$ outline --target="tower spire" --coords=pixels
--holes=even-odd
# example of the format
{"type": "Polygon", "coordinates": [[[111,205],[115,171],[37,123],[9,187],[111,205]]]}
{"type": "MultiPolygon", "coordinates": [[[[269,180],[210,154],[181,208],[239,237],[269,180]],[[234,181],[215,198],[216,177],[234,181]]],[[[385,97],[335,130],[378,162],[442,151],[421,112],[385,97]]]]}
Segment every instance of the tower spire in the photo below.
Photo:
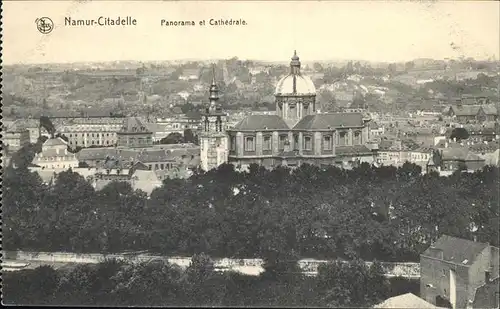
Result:
{"type": "Polygon", "coordinates": [[[218,94],[219,90],[216,83],[215,66],[215,64],[213,64],[212,69],[212,81],[209,92],[210,92],[209,100],[210,102],[210,108],[211,110],[215,109],[219,98],[218,94]]]}
{"type": "Polygon", "coordinates": [[[212,64],[212,84],[210,85],[215,86],[216,86],[216,82],[215,77],[216,77],[215,68],[215,64],[212,64]]]}

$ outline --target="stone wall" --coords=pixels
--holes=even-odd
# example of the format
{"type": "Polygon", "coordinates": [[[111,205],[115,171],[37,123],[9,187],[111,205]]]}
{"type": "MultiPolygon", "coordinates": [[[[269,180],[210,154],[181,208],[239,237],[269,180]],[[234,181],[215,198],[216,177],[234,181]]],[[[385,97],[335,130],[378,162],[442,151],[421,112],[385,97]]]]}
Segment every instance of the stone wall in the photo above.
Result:
{"type": "MultiPolygon", "coordinates": [[[[156,260],[168,261],[170,263],[183,267],[189,266],[191,259],[190,257],[175,257],[159,256],[141,253],[103,254],[84,254],[61,252],[37,252],[15,251],[3,251],[3,260],[36,261],[55,263],[85,263],[96,264],[107,259],[125,260],[133,262],[146,262],[156,260]]],[[[401,263],[383,262],[382,265],[387,277],[395,277],[399,276],[409,278],[420,278],[420,267],[419,263],[401,263]]],[[[263,259],[237,259],[223,258],[214,260],[215,267],[221,269],[238,269],[242,267],[258,268],[262,272],[263,259]]],[[[319,265],[330,262],[327,260],[304,259],[297,262],[305,273],[316,274],[319,265]]],[[[366,262],[369,267],[372,262],[366,262]]]]}

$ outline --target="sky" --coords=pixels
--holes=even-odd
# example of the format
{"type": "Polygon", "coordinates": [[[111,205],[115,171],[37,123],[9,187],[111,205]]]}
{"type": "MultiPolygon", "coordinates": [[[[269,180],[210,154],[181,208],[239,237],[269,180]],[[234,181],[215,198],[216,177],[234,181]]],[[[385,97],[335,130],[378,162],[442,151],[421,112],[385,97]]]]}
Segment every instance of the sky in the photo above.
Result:
{"type": "Polygon", "coordinates": [[[3,2],[3,64],[26,63],[56,63],[131,60],[143,61],[197,59],[224,59],[236,56],[241,59],[277,61],[288,61],[296,49],[302,61],[341,60],[364,60],[378,62],[396,62],[422,58],[444,59],[448,58],[471,57],[478,59],[499,58],[500,40],[500,2],[494,1],[314,1],[147,1],[11,1],[3,2]],[[137,26],[123,27],[64,27],[65,16],[75,19],[96,19],[100,16],[110,17],[129,16],[137,20],[137,26]],[[165,27],[160,25],[160,20],[198,20],[221,19],[245,19],[247,26],[221,26],[165,27]],[[56,27],[50,34],[40,34],[34,21],[40,17],[51,17],[56,27]]]}

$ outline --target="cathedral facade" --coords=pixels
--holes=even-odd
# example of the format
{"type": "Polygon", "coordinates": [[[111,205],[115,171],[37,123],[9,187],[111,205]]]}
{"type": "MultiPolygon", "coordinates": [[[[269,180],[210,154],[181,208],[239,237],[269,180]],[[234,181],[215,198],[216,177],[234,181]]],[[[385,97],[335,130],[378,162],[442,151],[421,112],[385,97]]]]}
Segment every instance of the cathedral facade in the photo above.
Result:
{"type": "MultiPolygon", "coordinates": [[[[374,159],[374,153],[367,145],[369,138],[368,119],[364,118],[362,113],[321,113],[317,110],[316,101],[316,89],[311,79],[300,72],[301,66],[299,57],[294,53],[290,65],[290,72],[278,82],[275,93],[276,115],[252,115],[247,117],[226,132],[222,128],[220,132],[221,138],[217,140],[201,137],[202,147],[208,147],[206,151],[211,147],[214,152],[219,148],[227,145],[227,161],[242,169],[246,169],[250,164],[255,163],[270,168],[281,166],[295,167],[305,163],[321,166],[332,165],[343,167],[349,167],[364,162],[372,163],[374,159]]],[[[205,118],[205,123],[215,123],[218,119],[225,120],[217,115],[215,108],[211,117],[208,109],[205,118]]],[[[205,130],[205,136],[209,135],[210,130],[205,130]]],[[[211,87],[211,98],[213,92],[211,87]]],[[[216,167],[217,163],[211,166],[216,167]]]]}

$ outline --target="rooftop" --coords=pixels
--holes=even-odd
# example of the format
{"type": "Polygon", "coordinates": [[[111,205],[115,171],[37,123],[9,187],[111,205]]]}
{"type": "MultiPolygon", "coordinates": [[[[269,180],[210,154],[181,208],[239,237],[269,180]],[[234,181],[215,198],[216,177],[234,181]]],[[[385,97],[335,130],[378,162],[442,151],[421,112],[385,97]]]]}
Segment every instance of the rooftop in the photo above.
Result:
{"type": "Polygon", "coordinates": [[[253,130],[251,131],[258,130],[289,130],[289,128],[285,121],[280,117],[276,115],[250,115],[242,120],[234,126],[233,130],[238,131],[253,130]]]}
{"type": "Polygon", "coordinates": [[[433,253],[437,250],[442,252],[443,260],[454,263],[461,264],[469,266],[474,262],[476,257],[486,248],[489,247],[489,244],[485,243],[476,242],[464,239],[454,237],[446,235],[443,235],[422,254],[424,256],[432,257],[436,258],[435,253],[433,253]]]}
{"type": "Polygon", "coordinates": [[[58,137],[54,138],[51,138],[46,140],[43,145],[45,147],[62,146],[67,146],[67,144],[62,138],[58,137]]]}
{"type": "Polygon", "coordinates": [[[138,117],[129,117],[124,120],[121,128],[119,132],[122,133],[151,133],[147,126],[147,123],[142,120],[138,117]]]}
{"type": "Polygon", "coordinates": [[[327,113],[323,114],[308,115],[303,118],[294,126],[293,130],[320,130],[338,128],[360,127],[363,126],[363,117],[361,113],[327,113]]]}
{"type": "Polygon", "coordinates": [[[379,304],[374,306],[374,308],[410,308],[414,309],[416,308],[423,309],[427,309],[440,308],[430,303],[411,293],[407,293],[401,295],[390,298],[379,304]]]}

